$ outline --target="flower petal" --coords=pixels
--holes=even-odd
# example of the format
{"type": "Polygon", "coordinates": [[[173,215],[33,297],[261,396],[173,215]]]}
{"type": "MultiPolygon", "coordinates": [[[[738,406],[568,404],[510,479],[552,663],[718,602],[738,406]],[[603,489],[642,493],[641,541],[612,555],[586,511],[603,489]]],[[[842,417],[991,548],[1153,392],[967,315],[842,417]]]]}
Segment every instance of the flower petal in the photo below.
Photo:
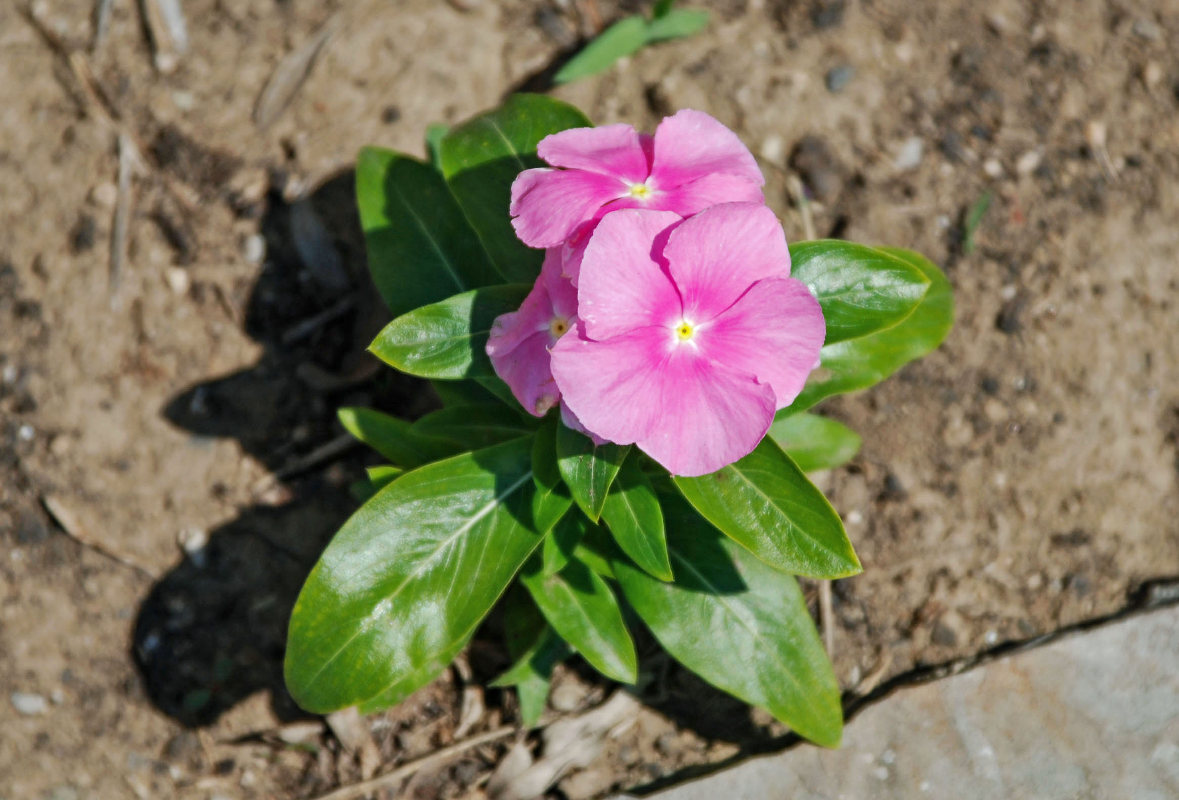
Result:
{"type": "Polygon", "coordinates": [[[671,273],[683,300],[685,318],[694,324],[703,324],[730,306],[757,280],[774,277],[789,277],[790,258],[782,228],[773,212],[763,205],[752,203],[731,203],[710,208],[685,221],[672,232],[664,252],[671,273]]]}
{"type": "Polygon", "coordinates": [[[692,216],[712,206],[725,203],[748,202],[762,204],[764,200],[761,185],[745,177],[723,173],[711,173],[681,186],[664,191],[653,191],[651,207],[670,210],[684,217],[692,216]]]}
{"type": "Polygon", "coordinates": [[[589,338],[604,339],[646,326],[675,326],[681,318],[682,310],[678,293],[661,264],[655,260],[669,227],[681,221],[678,216],[669,212],[634,210],[623,210],[605,215],[595,229],[584,254],[578,280],[578,315],[589,338]]]}
{"type": "Polygon", "coordinates": [[[651,172],[651,183],[658,191],[681,186],[711,173],[725,173],[745,178],[759,186],[764,185],[764,179],[753,156],[733,132],[708,114],[690,109],[685,109],[663,120],[657,128],[654,138],[654,160],[651,172]]]}
{"type": "Polygon", "coordinates": [[[577,313],[577,295],[576,288],[564,272],[564,247],[554,247],[547,249],[540,277],[546,291],[551,310],[551,316],[563,318],[572,327],[572,320],[575,320],[577,313]]]}
{"type": "Polygon", "coordinates": [[[624,124],[615,124],[597,127],[568,129],[548,136],[541,140],[537,148],[538,156],[553,166],[584,170],[611,176],[633,183],[641,183],[647,179],[650,169],[649,160],[643,148],[640,135],[632,126],[624,124]]]}
{"type": "Polygon", "coordinates": [[[756,283],[735,303],[698,331],[696,340],[703,355],[741,372],[755,375],[759,381],[773,388],[778,409],[788,406],[799,393],[817,362],[825,336],[825,324],[819,304],[803,283],[792,278],[762,280],[756,283]]]}
{"type": "Polygon", "coordinates": [[[546,330],[529,336],[506,354],[490,354],[496,372],[510,388],[512,393],[528,413],[538,417],[542,416],[560,400],[560,394],[551,372],[550,365],[551,356],[549,351],[551,337],[546,330]]]}
{"type": "MultiPolygon", "coordinates": [[[[554,313],[553,306],[545,280],[539,277],[517,311],[501,315],[494,320],[485,350],[493,360],[497,356],[504,356],[526,339],[536,333],[549,331],[554,313]]],[[[547,253],[541,276],[553,259],[547,253]]]]}
{"type": "Polygon", "coordinates": [[[700,475],[710,473],[751,452],[768,430],[774,415],[774,396],[771,388],[736,370],[705,358],[691,346],[674,343],[665,329],[648,326],[601,342],[586,339],[583,332],[562,338],[552,350],[552,370],[565,403],[586,428],[604,439],[621,444],[636,442],[641,449],[676,475],[700,475]]]}
{"type": "Polygon", "coordinates": [[[512,222],[519,238],[530,247],[553,247],[563,243],[578,225],[592,218],[602,205],[625,194],[627,189],[620,179],[581,170],[530,169],[520,173],[512,184],[510,211],[514,218],[512,222]]]}

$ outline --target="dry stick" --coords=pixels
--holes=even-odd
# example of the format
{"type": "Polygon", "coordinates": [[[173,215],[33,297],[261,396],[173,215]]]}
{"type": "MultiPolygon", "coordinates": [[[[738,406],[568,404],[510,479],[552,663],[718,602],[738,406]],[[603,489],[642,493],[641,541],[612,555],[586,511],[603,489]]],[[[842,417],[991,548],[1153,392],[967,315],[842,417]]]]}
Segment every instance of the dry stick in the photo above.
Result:
{"type": "Polygon", "coordinates": [[[131,183],[134,144],[126,134],[120,133],[118,137],[118,185],[117,198],[114,213],[113,229],[110,246],[110,263],[108,281],[111,311],[118,311],[121,305],[119,295],[122,267],[127,251],[127,237],[133,199],[131,183]]]}
{"type": "Polygon", "coordinates": [[[264,477],[254,487],[255,494],[263,492],[274,486],[277,482],[339,457],[360,443],[349,434],[343,434],[316,448],[302,457],[292,460],[270,475],[264,477]]]}
{"type": "Polygon", "coordinates": [[[54,496],[45,494],[42,498],[42,504],[66,535],[83,546],[100,554],[153,580],[158,580],[158,575],[153,571],[106,547],[86,528],[72,510],[54,496]]]}
{"type": "Polygon", "coordinates": [[[800,214],[804,231],[804,238],[808,240],[816,239],[816,234],[812,209],[801,180],[796,174],[790,173],[787,178],[787,185],[800,214]]]}
{"type": "Polygon", "coordinates": [[[341,788],[315,798],[312,800],[350,800],[392,785],[416,772],[439,764],[469,749],[501,739],[517,731],[516,726],[504,726],[467,739],[405,764],[387,773],[362,782],[341,788]]]}
{"type": "Polygon", "coordinates": [[[109,27],[109,23],[111,8],[113,4],[113,0],[98,0],[94,17],[94,36],[91,47],[91,52],[97,52],[101,47],[104,41],[109,27]]]}
{"type": "Polygon", "coordinates": [[[829,658],[834,658],[834,623],[832,597],[832,580],[821,580],[818,585],[820,613],[824,644],[829,658]]]}

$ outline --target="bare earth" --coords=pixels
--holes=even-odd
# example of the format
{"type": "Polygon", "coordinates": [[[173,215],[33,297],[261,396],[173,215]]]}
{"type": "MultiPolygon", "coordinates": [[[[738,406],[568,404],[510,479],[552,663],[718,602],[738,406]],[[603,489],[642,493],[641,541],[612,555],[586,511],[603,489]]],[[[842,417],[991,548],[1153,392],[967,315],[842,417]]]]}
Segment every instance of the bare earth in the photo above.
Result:
{"type": "MultiPolygon", "coordinates": [[[[527,85],[583,34],[582,3],[199,0],[185,2],[191,48],[171,75],[155,72],[135,3],[114,2],[108,36],[92,53],[92,2],[47,1],[37,12],[68,50],[86,55],[119,120],[109,125],[64,60],[13,3],[0,5],[0,634],[0,798],[306,798],[433,751],[454,741],[463,693],[505,664],[493,626],[471,646],[471,680],[452,670],[399,708],[369,720],[380,760],[347,753],[336,736],[299,712],[281,690],[281,657],[288,608],[320,548],[353,506],[346,489],[367,460],[361,451],[300,462],[341,433],[332,418],[337,405],[371,403],[414,417],[434,402],[420,386],[375,369],[361,353],[383,317],[367,286],[350,201],[350,164],[365,143],[420,153],[427,123],[459,121],[527,85]],[[274,66],[334,15],[339,27],[289,106],[264,130],[251,117],[274,66]],[[133,176],[126,258],[114,285],[110,254],[119,167],[116,127],[145,150],[146,169],[133,176]]],[[[556,90],[600,123],[624,121],[648,128],[679,107],[702,108],[733,127],[760,157],[789,239],[805,237],[786,185],[793,171],[811,188],[817,235],[916,248],[943,265],[956,289],[959,322],[943,349],[874,390],[823,407],[864,434],[865,449],[849,466],[822,477],[864,562],[865,574],[835,585],[834,663],[849,692],[1120,611],[1147,582],[1179,576],[1179,60],[1179,7],[1167,2],[793,2],[723,0],[704,36],[647,49],[604,75],[556,90]],[[987,191],[994,197],[967,253],[962,222],[987,191]]],[[[570,773],[551,794],[573,800],[667,780],[685,769],[783,745],[783,729],[664,664],[647,638],[642,708],[587,769],[570,773]]],[[[388,789],[385,797],[446,798],[475,794],[507,747],[491,743],[388,789]]],[[[559,674],[553,716],[592,706],[612,690],[574,661],[559,674]]],[[[472,733],[515,720],[512,697],[489,689],[472,733]]],[[[607,22],[631,7],[596,3],[607,22]]]]}

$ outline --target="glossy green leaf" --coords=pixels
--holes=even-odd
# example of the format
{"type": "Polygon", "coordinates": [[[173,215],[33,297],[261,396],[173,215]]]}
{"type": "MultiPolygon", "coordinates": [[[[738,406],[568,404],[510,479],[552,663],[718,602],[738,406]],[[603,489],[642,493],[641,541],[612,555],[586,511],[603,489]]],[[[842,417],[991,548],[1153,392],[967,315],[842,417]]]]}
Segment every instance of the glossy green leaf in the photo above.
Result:
{"type": "Polygon", "coordinates": [[[561,571],[569,562],[591,523],[581,514],[565,514],[546,536],[542,545],[542,571],[544,575],[551,575],[561,571]]]}
{"type": "Polygon", "coordinates": [[[378,357],[398,370],[417,376],[434,379],[455,379],[495,375],[485,351],[486,342],[495,318],[518,308],[531,287],[511,284],[484,288],[459,294],[442,301],[421,307],[397,317],[380,332],[368,349],[378,357]]]}
{"type": "Polygon", "coordinates": [[[661,582],[622,560],[614,565],[624,596],[666,650],[681,663],[713,685],[745,701],[766,710],[803,737],[827,747],[838,747],[843,729],[839,687],[796,580],[769,567],[715,531],[678,497],[662,497],[668,529],[669,551],[677,579],[672,583],[661,582]]]}
{"type": "Polygon", "coordinates": [[[592,524],[587,521],[585,533],[574,549],[571,557],[584,564],[600,576],[613,579],[615,575],[613,565],[615,561],[627,558],[604,526],[592,524]]]}
{"type": "Polygon", "coordinates": [[[655,20],[660,19],[669,13],[674,6],[676,0],[656,0],[653,9],[652,15],[655,20]]]}
{"type": "Polygon", "coordinates": [[[569,655],[569,647],[545,621],[526,591],[517,585],[507,595],[504,606],[504,627],[509,654],[515,660],[511,667],[490,684],[494,687],[515,686],[520,705],[522,722],[525,727],[535,727],[544,710],[549,692],[552,673],[554,666],[569,655]]]}
{"type": "Polygon", "coordinates": [[[573,501],[568,488],[561,478],[556,459],[556,432],[558,424],[556,419],[548,419],[536,432],[533,442],[532,456],[534,483],[536,490],[534,497],[534,515],[540,520],[544,530],[550,530],[568,511],[573,501]]]}
{"type": "Polygon", "coordinates": [[[549,624],[593,666],[604,675],[620,682],[633,684],[637,678],[637,660],[634,646],[622,616],[621,610],[611,589],[598,575],[578,561],[572,561],[558,574],[544,575],[539,559],[532,559],[521,573],[521,579],[549,624]]]}
{"type": "Polygon", "coordinates": [[[385,487],[344,524],[309,575],[291,614],[284,671],[288,690],[302,707],[318,714],[358,704],[363,714],[394,704],[435,677],[455,657],[541,539],[531,518],[531,440],[525,438],[472,453],[467,453],[414,470],[385,487]]]}
{"type": "Polygon", "coordinates": [[[474,380],[438,380],[430,382],[444,407],[460,405],[498,405],[502,402],[499,397],[474,380]]]}
{"type": "Polygon", "coordinates": [[[424,435],[453,441],[462,446],[462,450],[472,450],[490,446],[532,433],[537,427],[536,421],[530,424],[520,415],[499,403],[495,405],[455,405],[432,412],[422,417],[414,423],[414,429],[424,435]]]}
{"type": "Polygon", "coordinates": [[[771,438],[765,438],[751,454],[711,474],[700,477],[674,477],[675,483],[685,498],[713,525],[773,568],[793,574],[832,579],[856,574],[862,569],[838,516],[825,497],[771,438]]]}
{"type": "Polygon", "coordinates": [[[509,208],[511,184],[522,170],[544,165],[535,155],[538,142],[546,136],[565,129],[591,126],[590,121],[573,106],[542,95],[516,94],[496,109],[476,117],[458,126],[442,139],[440,148],[442,169],[452,193],[480,238],[492,261],[506,280],[531,284],[539,273],[544,251],[527,248],[516,236],[510,220],[509,208]]]}
{"type": "Polygon", "coordinates": [[[416,429],[412,423],[369,408],[345,407],[338,410],[337,415],[344,428],[356,438],[376,451],[399,467],[414,468],[455,454],[465,449],[453,441],[429,435],[416,429]]]}
{"type": "Polygon", "coordinates": [[[768,434],[790,457],[803,472],[812,472],[841,466],[855,456],[861,445],[861,437],[852,430],[836,420],[808,413],[787,416],[774,422],[768,434]]]}
{"type": "Polygon", "coordinates": [[[503,281],[438,171],[432,166],[388,150],[367,147],[360,152],[356,168],[357,201],[373,280],[390,311],[396,316],[463,291],[503,281]]]}
{"type": "Polygon", "coordinates": [[[792,405],[778,413],[780,417],[806,410],[826,397],[867,388],[883,380],[906,364],[931,352],[941,344],[952,326],[954,313],[952,290],[942,271],[922,256],[911,251],[891,248],[878,249],[921,270],[930,281],[930,286],[916,309],[899,324],[872,335],[824,346],[820,353],[821,364],[792,405]]]}
{"type": "Polygon", "coordinates": [[[806,284],[819,301],[827,327],[826,343],[830,344],[868,335],[894,326],[914,311],[930,285],[930,281],[921,270],[885,250],[839,240],[818,240],[791,244],[792,276],[806,284]]]}
{"type": "Polygon", "coordinates": [[[602,518],[621,549],[643,569],[661,580],[673,580],[673,575],[668,557],[663,517],[656,494],[649,480],[644,474],[635,458],[628,458],[623,464],[607,495],[602,511],[602,518]]]}
{"type": "Polygon", "coordinates": [[[700,32],[707,27],[709,20],[709,13],[703,10],[681,9],[667,12],[662,16],[657,16],[647,25],[646,43],[652,43],[691,36],[700,32]]]}
{"type": "Polygon", "coordinates": [[[637,15],[623,18],[607,28],[591,41],[556,73],[553,80],[557,84],[562,84],[599,73],[607,69],[620,59],[633,54],[648,42],[648,21],[637,15]]]}
{"type": "Polygon", "coordinates": [[[404,469],[391,465],[380,465],[367,468],[366,472],[368,479],[377,490],[383,488],[405,472],[404,469]]]}
{"type": "Polygon", "coordinates": [[[608,491],[632,446],[608,444],[598,446],[587,436],[571,429],[562,424],[556,430],[556,451],[559,470],[575,501],[588,517],[595,522],[599,519],[606,501],[608,491]]]}
{"type": "Polygon", "coordinates": [[[427,151],[431,163],[440,174],[441,172],[441,159],[440,148],[442,139],[449,133],[450,127],[443,123],[433,123],[427,126],[425,137],[427,151]]]}

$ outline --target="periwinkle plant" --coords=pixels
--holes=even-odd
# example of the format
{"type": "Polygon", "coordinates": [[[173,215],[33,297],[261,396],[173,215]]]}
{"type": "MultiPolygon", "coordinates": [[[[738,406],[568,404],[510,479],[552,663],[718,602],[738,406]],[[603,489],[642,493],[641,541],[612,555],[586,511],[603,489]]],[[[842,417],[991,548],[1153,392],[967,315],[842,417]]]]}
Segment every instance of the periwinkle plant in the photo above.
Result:
{"type": "Polygon", "coordinates": [[[648,137],[623,124],[594,128],[578,110],[545,96],[518,95],[442,136],[432,165],[389,151],[365,149],[357,166],[358,198],[374,280],[395,317],[370,350],[398,370],[433,380],[445,406],[411,424],[368,409],[341,409],[344,426],[391,462],[370,470],[366,501],[337,534],[308,578],[292,614],[286,659],[287,686],[303,708],[320,713],[355,705],[364,713],[393,705],[435,677],[457,655],[501,596],[514,664],[496,683],[517,686],[524,725],[539,719],[554,664],[574,651],[610,679],[634,684],[639,668],[627,620],[637,617],[672,656],[715,686],[768,711],[808,740],[835,747],[842,729],[839,688],[794,576],[833,579],[862,569],[835,511],[804,473],[840,465],[856,453],[860,438],[837,421],[805,412],[827,396],[869,387],[938,346],[952,325],[952,294],[942,272],[917,253],[832,240],[787,245],[780,223],[764,204],[758,164],[731,131],[701,111],[680,110],[648,137]]]}

